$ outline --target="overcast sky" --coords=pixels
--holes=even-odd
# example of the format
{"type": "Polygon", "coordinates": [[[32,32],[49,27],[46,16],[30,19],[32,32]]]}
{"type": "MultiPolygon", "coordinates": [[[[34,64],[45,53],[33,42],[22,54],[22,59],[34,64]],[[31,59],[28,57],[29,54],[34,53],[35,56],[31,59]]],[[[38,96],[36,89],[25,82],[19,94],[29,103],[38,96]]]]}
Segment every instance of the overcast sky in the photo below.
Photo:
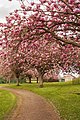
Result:
{"type": "MultiPolygon", "coordinates": [[[[0,22],[5,22],[5,17],[9,15],[9,13],[14,11],[15,9],[19,9],[20,7],[19,0],[12,0],[12,2],[11,2],[7,0],[0,0],[0,22]]],[[[37,2],[39,0],[28,0],[30,3],[32,1],[37,2]]],[[[25,1],[27,0],[23,0],[25,1]]]]}
{"type": "MultiPolygon", "coordinates": [[[[20,8],[20,5],[18,0],[12,0],[12,2],[11,2],[7,0],[0,0],[0,22],[4,22],[5,20],[5,16],[8,16],[10,12],[14,11],[16,9],[20,8]]],[[[29,2],[32,1],[36,1],[34,0],[28,0],[29,2]]],[[[25,1],[26,0],[24,0],[24,1],[25,1]]]]}
{"type": "Polygon", "coordinates": [[[4,22],[5,20],[5,16],[8,16],[10,12],[14,11],[15,9],[19,8],[20,5],[18,1],[14,0],[11,2],[10,2],[7,0],[0,0],[0,22],[4,22]]]}

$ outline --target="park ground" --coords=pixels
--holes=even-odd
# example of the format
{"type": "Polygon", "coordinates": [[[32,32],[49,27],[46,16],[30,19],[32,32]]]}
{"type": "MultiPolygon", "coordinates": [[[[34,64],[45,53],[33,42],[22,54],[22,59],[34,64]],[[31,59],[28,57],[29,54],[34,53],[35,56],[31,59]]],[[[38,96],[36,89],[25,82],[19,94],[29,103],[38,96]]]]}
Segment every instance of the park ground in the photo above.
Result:
{"type": "Polygon", "coordinates": [[[14,85],[16,84],[7,85],[5,86],[9,88],[20,89],[27,90],[35,93],[39,95],[44,97],[53,107],[57,113],[59,116],[60,114],[60,118],[64,120],[80,120],[80,84],[76,85],[74,85],[71,83],[67,83],[61,82],[63,83],[44,83],[44,87],[43,88],[39,88],[38,85],[39,84],[34,83],[30,84],[22,84],[19,86],[14,85]]]}

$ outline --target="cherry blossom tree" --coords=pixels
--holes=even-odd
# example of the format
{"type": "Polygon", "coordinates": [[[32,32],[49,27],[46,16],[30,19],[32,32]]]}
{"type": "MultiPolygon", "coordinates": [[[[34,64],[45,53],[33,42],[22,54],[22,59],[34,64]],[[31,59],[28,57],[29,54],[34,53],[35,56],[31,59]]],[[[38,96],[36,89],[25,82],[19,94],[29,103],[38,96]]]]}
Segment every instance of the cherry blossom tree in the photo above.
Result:
{"type": "Polygon", "coordinates": [[[52,82],[58,82],[59,81],[58,74],[54,73],[53,69],[52,71],[51,69],[50,71],[44,74],[43,79],[44,83],[45,81],[49,82],[47,81],[52,82]]]}
{"type": "Polygon", "coordinates": [[[26,71],[25,75],[27,75],[25,76],[29,78],[29,83],[31,83],[31,79],[34,75],[34,71],[33,70],[29,70],[27,71],[26,71]]]}
{"type": "Polygon", "coordinates": [[[5,64],[4,65],[4,61],[1,57],[0,60],[0,76],[6,80],[6,84],[8,81],[9,85],[12,79],[15,79],[15,75],[14,74],[11,70],[10,67],[5,64]]]}
{"type": "MultiPolygon", "coordinates": [[[[28,29],[30,33],[28,37],[32,36],[31,37],[31,39],[35,37],[33,36],[36,36],[36,34],[40,36],[41,35],[45,37],[46,37],[46,34],[50,39],[50,37],[55,38],[55,41],[59,42],[61,44],[72,44],[74,46],[80,47],[80,33],[79,35],[80,29],[80,1],[78,0],[74,1],[76,0],[39,0],[38,3],[33,2],[29,3],[28,0],[26,0],[27,2],[26,4],[23,0],[19,0],[21,4],[21,10],[17,11],[20,12],[22,14],[23,12],[24,16],[23,15],[24,19],[28,22],[28,29]],[[31,16],[31,18],[29,17],[27,16],[31,16]]],[[[37,40],[37,37],[36,38],[37,40]]]]}
{"type": "MultiPolygon", "coordinates": [[[[80,29],[80,1],[78,0],[74,1],[76,0],[39,0],[39,2],[37,3],[31,2],[28,6],[22,1],[21,7],[25,18],[28,20],[28,29],[30,33],[31,39],[35,36],[41,35],[45,37],[46,37],[46,34],[50,39],[50,37],[55,38],[55,42],[56,41],[63,45],[64,44],[72,44],[74,46],[80,47],[80,38],[79,40],[80,33],[79,35],[80,29]],[[32,11],[30,16],[32,17],[28,19],[27,18],[27,13],[31,11],[32,11]]],[[[36,38],[37,40],[37,37],[36,38]]]]}
{"type": "Polygon", "coordinates": [[[38,69],[34,69],[34,76],[35,76],[37,80],[37,84],[38,82],[39,74],[37,70],[38,69]]]}

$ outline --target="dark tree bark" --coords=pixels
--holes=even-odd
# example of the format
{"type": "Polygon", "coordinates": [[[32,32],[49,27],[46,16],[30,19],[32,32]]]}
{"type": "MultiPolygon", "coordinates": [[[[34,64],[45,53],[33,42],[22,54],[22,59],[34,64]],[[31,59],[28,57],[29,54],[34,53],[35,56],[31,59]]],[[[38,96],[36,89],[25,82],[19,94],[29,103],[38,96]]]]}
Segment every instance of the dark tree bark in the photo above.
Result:
{"type": "Polygon", "coordinates": [[[8,82],[9,80],[9,86],[11,82],[11,81],[9,78],[8,82]]]}
{"type": "Polygon", "coordinates": [[[38,76],[37,78],[37,84],[38,82],[38,76]]]}
{"type": "Polygon", "coordinates": [[[19,86],[19,78],[17,78],[17,86],[19,86]]]}
{"type": "Polygon", "coordinates": [[[39,87],[42,88],[43,86],[43,76],[41,74],[39,77],[39,87]]]}
{"type": "Polygon", "coordinates": [[[29,77],[29,83],[31,83],[31,77],[29,77]]]}

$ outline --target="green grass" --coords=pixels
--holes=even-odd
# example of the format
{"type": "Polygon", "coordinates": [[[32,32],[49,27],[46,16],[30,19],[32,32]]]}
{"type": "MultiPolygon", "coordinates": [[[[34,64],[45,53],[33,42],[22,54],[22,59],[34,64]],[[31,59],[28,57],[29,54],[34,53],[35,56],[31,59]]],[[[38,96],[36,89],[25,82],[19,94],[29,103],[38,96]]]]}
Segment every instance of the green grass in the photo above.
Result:
{"type": "Polygon", "coordinates": [[[54,105],[55,105],[55,106],[59,112],[62,119],[65,120],[80,120],[80,85],[72,85],[71,83],[67,83],[61,82],[63,83],[44,83],[44,88],[39,88],[37,84],[36,83],[28,84],[22,84],[21,86],[11,85],[9,87],[21,89],[24,89],[29,90],[38,94],[44,97],[54,105]]]}
{"type": "Polygon", "coordinates": [[[0,120],[4,120],[9,114],[9,113],[13,108],[16,104],[16,97],[10,92],[5,90],[1,90],[0,88],[0,120]]]}

